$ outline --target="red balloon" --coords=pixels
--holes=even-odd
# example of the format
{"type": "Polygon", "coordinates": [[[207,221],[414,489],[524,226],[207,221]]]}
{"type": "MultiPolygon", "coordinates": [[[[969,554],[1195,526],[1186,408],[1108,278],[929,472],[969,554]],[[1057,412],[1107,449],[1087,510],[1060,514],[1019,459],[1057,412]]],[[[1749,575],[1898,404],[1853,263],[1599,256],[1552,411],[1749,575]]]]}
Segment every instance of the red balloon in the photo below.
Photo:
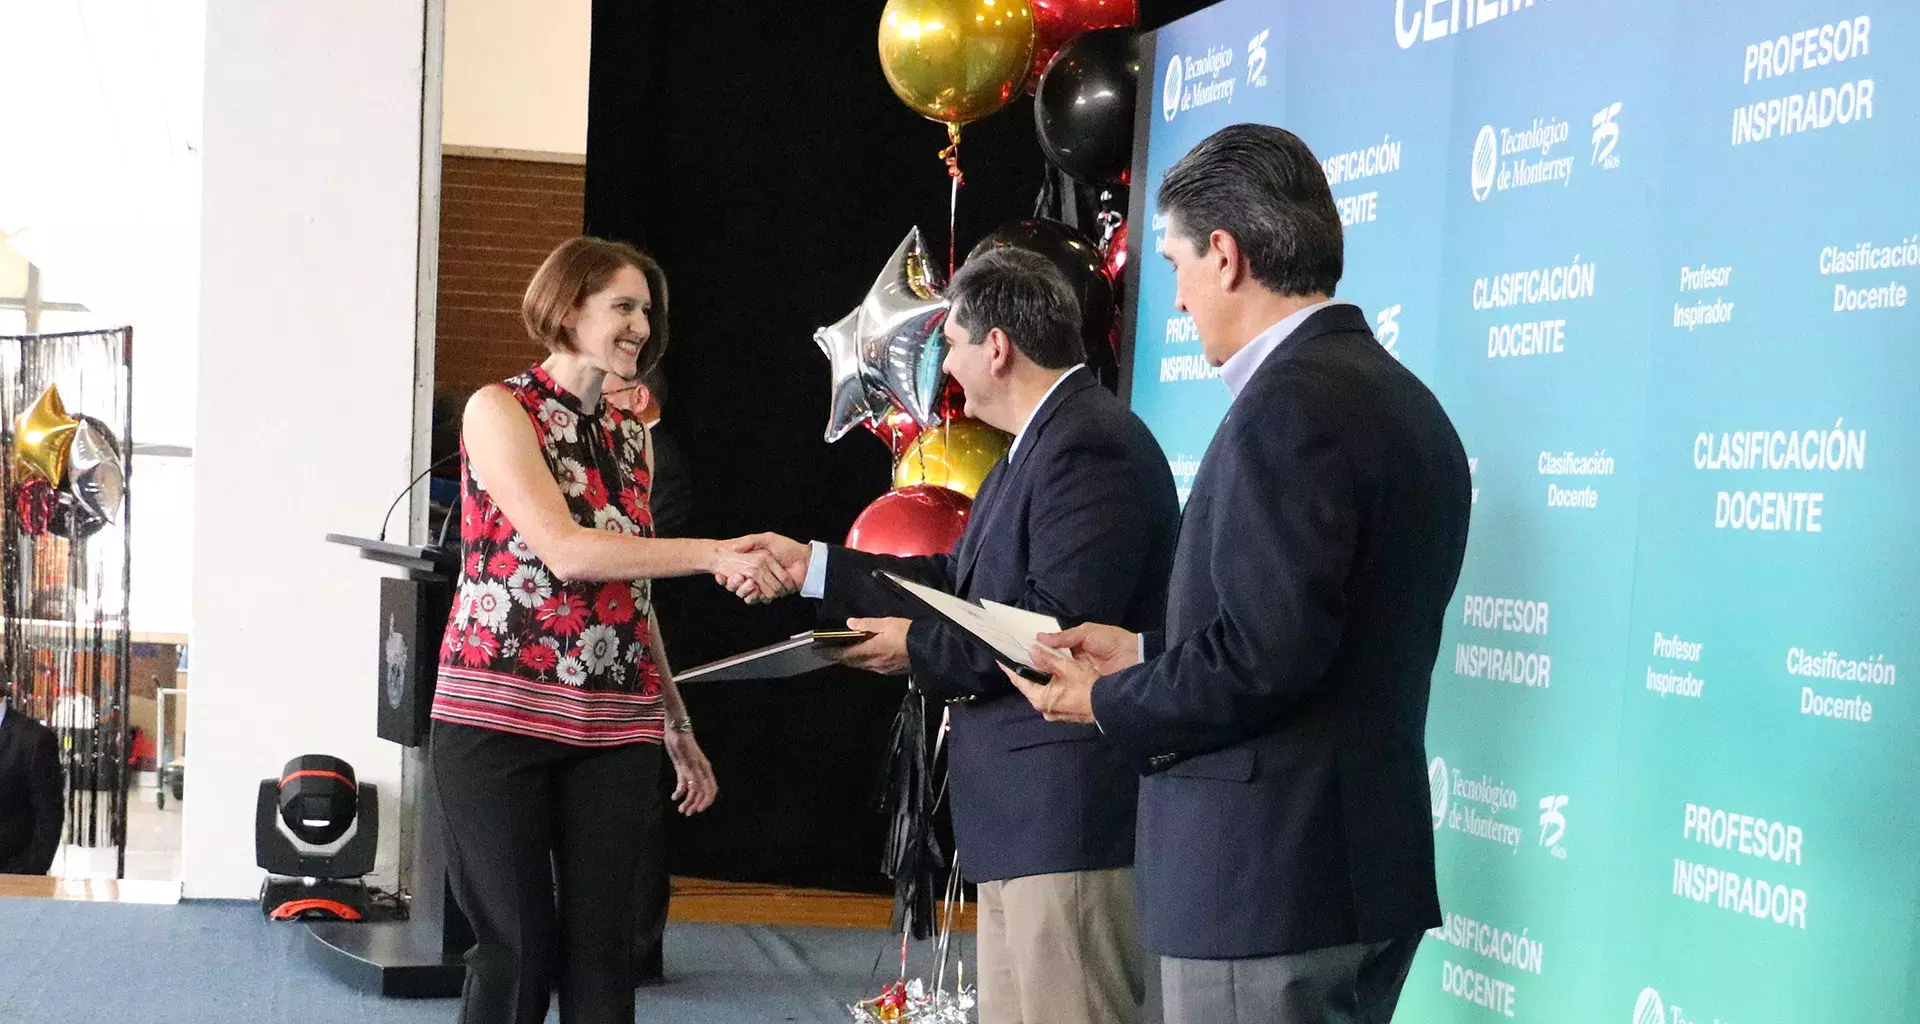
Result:
{"type": "Polygon", "coordinates": [[[887,492],[870,504],[856,519],[847,537],[847,547],[866,552],[907,557],[950,553],[963,531],[972,500],[965,495],[942,486],[918,485],[887,492]]]}
{"type": "Polygon", "coordinates": [[[1035,93],[1040,78],[1060,49],[1081,33],[1102,28],[1133,27],[1139,24],[1138,0],[1030,0],[1035,28],[1034,63],[1026,85],[1028,94],[1035,93]]]}
{"type": "Polygon", "coordinates": [[[877,420],[868,420],[864,426],[885,443],[896,460],[908,449],[921,433],[922,427],[905,409],[896,404],[887,415],[877,420]]]}
{"type": "Polygon", "coordinates": [[[35,478],[25,481],[16,488],[16,514],[22,531],[33,536],[38,536],[47,532],[58,507],[58,496],[45,479],[35,478]]]}
{"type": "Polygon", "coordinates": [[[936,404],[937,418],[942,423],[964,417],[965,413],[965,393],[958,381],[949,377],[936,404]]]}

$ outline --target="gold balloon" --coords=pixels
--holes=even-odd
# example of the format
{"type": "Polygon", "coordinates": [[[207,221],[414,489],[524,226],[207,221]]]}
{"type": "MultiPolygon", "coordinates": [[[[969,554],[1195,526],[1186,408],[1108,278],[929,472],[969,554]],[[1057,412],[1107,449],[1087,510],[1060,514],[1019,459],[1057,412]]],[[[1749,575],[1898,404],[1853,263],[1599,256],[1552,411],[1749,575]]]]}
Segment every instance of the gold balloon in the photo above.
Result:
{"type": "Polygon", "coordinates": [[[1008,452],[1012,437],[975,419],[956,417],[943,424],[925,429],[902,455],[895,467],[894,483],[895,489],[922,484],[941,486],[974,498],[991,469],[1008,452]]]}
{"type": "Polygon", "coordinates": [[[56,387],[50,384],[32,407],[17,419],[13,439],[14,474],[17,484],[38,477],[57,487],[63,478],[68,456],[79,421],[68,415],[56,387]]]}
{"type": "Polygon", "coordinates": [[[953,125],[963,124],[997,111],[1023,90],[1031,65],[1036,36],[1030,0],[888,0],[879,27],[879,56],[887,81],[904,103],[927,118],[953,125]]]}

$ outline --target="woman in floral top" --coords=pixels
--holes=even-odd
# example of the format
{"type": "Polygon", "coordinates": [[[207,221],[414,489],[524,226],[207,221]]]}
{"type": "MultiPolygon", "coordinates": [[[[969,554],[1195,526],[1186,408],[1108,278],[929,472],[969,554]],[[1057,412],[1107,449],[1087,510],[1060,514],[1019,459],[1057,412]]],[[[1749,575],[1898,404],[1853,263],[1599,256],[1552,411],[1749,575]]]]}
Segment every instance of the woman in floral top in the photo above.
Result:
{"type": "Polygon", "coordinates": [[[653,578],[709,574],[736,588],[751,580],[767,594],[792,590],[771,556],[735,552],[716,541],[655,538],[649,506],[652,452],[645,426],[601,400],[608,375],[631,380],[657,365],[666,343],[666,281],[655,261],[628,245],[578,237],[557,247],[534,276],[522,304],[528,331],[552,353],[527,373],[474,394],[463,419],[462,570],[440,657],[431,752],[432,781],[443,811],[453,891],[475,930],[460,1019],[467,1024],[544,1022],[551,988],[557,979],[566,1024],[633,1021],[635,902],[642,832],[656,825],[661,746],[678,774],[673,796],[683,814],[699,813],[712,803],[718,788],[671,676],[650,599],[653,578]]]}

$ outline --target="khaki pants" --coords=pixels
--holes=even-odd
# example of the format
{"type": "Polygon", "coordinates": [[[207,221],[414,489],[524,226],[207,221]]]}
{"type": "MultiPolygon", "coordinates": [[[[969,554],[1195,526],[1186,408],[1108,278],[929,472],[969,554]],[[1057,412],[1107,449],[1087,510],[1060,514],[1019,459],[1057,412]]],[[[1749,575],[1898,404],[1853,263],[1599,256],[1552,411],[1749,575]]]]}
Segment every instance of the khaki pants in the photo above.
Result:
{"type": "Polygon", "coordinates": [[[1139,1024],[1146,983],[1133,912],[1132,869],[1124,868],[1039,875],[979,884],[978,938],[980,1024],[1139,1024]]]}

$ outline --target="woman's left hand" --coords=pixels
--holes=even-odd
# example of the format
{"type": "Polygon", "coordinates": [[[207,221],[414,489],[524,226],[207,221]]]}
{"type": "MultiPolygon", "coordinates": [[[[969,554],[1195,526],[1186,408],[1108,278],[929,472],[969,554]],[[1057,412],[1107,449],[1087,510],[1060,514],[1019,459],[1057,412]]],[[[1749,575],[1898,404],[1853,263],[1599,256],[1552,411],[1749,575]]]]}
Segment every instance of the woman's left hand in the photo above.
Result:
{"type": "Polygon", "coordinates": [[[696,814],[710,807],[718,795],[718,785],[711,766],[691,732],[678,732],[668,729],[665,738],[666,750],[678,778],[671,799],[679,803],[679,810],[684,816],[696,814]]]}

